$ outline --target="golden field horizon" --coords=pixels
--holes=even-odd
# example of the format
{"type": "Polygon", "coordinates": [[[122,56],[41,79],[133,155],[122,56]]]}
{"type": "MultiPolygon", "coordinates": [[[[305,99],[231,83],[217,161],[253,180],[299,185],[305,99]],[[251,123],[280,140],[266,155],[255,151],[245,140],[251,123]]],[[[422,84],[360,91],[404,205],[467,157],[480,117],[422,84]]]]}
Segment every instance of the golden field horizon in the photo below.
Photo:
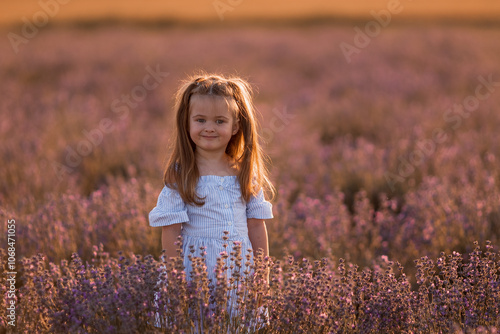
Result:
{"type": "Polygon", "coordinates": [[[496,23],[500,17],[500,1],[482,0],[465,0],[460,2],[449,0],[437,1],[427,0],[359,0],[348,3],[337,1],[311,0],[306,4],[302,1],[280,1],[267,2],[263,0],[194,0],[175,4],[167,0],[149,0],[146,6],[136,1],[127,1],[121,2],[114,0],[105,1],[89,0],[18,0],[3,3],[0,15],[0,27],[24,25],[27,20],[37,25],[82,22],[118,21],[123,22],[163,22],[192,23],[266,21],[294,21],[323,19],[354,20],[362,20],[371,19],[377,14],[391,13],[391,21],[455,21],[496,23]]]}

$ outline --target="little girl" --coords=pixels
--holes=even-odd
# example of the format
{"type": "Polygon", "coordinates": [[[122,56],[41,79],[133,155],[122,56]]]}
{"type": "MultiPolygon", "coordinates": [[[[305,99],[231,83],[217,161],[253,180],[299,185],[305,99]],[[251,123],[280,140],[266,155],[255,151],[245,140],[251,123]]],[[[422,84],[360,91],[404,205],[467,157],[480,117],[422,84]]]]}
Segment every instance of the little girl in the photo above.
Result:
{"type": "Polygon", "coordinates": [[[273,218],[272,205],[265,199],[263,188],[274,194],[274,189],[268,178],[263,155],[258,140],[256,117],[251,98],[251,86],[240,78],[225,78],[218,75],[204,75],[190,78],[178,91],[175,108],[176,114],[176,135],[173,151],[167,164],[164,176],[165,185],[159,196],[157,206],[149,213],[149,225],[155,227],[162,226],[162,248],[166,251],[165,256],[169,259],[177,256],[175,243],[178,236],[182,235],[182,245],[186,278],[190,280],[191,264],[187,255],[201,256],[200,247],[204,247],[208,277],[215,284],[215,270],[217,259],[224,250],[229,255],[235,242],[240,242],[243,258],[247,249],[257,250],[262,248],[264,257],[268,255],[268,239],[265,220],[273,218]],[[194,246],[195,254],[190,253],[190,246],[194,246]]]}

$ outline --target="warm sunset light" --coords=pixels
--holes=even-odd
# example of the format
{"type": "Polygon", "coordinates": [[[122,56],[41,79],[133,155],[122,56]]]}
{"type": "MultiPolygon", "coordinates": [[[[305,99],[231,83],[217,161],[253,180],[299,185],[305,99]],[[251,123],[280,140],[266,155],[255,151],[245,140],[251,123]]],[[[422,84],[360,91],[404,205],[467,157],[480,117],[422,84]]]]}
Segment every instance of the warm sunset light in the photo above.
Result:
{"type": "Polygon", "coordinates": [[[0,13],[0,236],[4,241],[0,246],[0,333],[44,333],[369,334],[500,333],[500,0],[396,0],[312,1],[216,0],[3,0],[0,13]]]}

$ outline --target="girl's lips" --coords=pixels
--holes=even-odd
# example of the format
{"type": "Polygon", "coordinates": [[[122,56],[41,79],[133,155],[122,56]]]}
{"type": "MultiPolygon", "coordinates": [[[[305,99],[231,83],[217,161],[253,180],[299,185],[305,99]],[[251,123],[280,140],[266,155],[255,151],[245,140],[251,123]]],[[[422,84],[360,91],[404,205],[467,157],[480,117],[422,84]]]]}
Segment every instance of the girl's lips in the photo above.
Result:
{"type": "Polygon", "coordinates": [[[212,139],[217,138],[217,136],[202,136],[203,138],[212,139]]]}

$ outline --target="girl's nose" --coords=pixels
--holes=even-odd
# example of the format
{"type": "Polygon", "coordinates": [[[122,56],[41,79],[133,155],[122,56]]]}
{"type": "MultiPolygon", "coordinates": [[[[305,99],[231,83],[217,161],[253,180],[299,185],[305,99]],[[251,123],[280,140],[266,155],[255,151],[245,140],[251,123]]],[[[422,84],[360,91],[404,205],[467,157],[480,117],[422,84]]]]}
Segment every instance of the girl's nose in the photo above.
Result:
{"type": "Polygon", "coordinates": [[[209,123],[208,123],[205,128],[205,131],[209,132],[213,132],[215,131],[214,126],[213,124],[209,123]]]}

